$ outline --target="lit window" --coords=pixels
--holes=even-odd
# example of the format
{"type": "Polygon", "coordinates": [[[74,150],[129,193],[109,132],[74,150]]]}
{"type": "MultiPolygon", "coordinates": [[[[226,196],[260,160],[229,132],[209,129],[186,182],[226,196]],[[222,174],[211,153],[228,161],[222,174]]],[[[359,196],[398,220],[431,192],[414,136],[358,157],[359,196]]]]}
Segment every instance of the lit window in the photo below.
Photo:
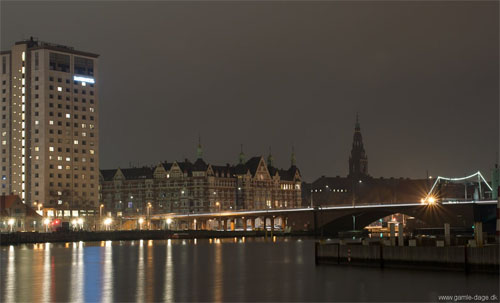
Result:
{"type": "Polygon", "coordinates": [[[49,151],[53,152],[54,151],[54,147],[49,147],[49,151]]]}
{"type": "Polygon", "coordinates": [[[71,161],[70,157],[66,157],[66,161],[71,161]]]}
{"type": "Polygon", "coordinates": [[[58,169],[61,170],[62,169],[62,165],[58,165],[58,169]]]}
{"type": "MultiPolygon", "coordinates": [[[[37,145],[34,149],[35,151],[39,151],[39,147],[37,145]]],[[[37,155],[37,157],[38,157],[38,156],[37,155]]]]}
{"type": "Polygon", "coordinates": [[[35,120],[35,125],[39,125],[39,121],[37,120],[35,120]]]}
{"type": "Polygon", "coordinates": [[[66,118],[70,118],[71,116],[68,112],[66,115],[66,118]]]}
{"type": "Polygon", "coordinates": [[[90,154],[94,155],[93,154],[95,153],[93,149],[91,149],[89,150],[90,154]]]}
{"type": "Polygon", "coordinates": [[[51,119],[49,122],[50,125],[53,125],[54,123],[53,119],[52,121],[51,119]]]}
{"type": "Polygon", "coordinates": [[[62,87],[57,87],[57,90],[61,92],[62,91],[62,87]]]}
{"type": "Polygon", "coordinates": [[[77,145],[78,145],[78,140],[74,140],[74,144],[77,145]]]}

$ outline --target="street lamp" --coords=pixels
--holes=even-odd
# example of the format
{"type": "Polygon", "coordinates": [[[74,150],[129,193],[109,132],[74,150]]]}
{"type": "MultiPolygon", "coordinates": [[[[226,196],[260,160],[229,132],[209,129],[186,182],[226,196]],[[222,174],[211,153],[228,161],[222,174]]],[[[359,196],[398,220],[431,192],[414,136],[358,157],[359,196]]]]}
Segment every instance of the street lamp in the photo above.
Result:
{"type": "Polygon", "coordinates": [[[140,226],[139,225],[141,231],[142,229],[142,225],[144,221],[145,220],[141,217],[142,218],[139,218],[138,222],[140,226]]]}
{"type": "Polygon", "coordinates": [[[13,230],[13,226],[15,222],[16,221],[12,218],[11,217],[8,221],[8,225],[10,226],[10,232],[14,231],[13,230]]]}
{"type": "Polygon", "coordinates": [[[109,226],[112,222],[112,219],[110,218],[106,218],[104,221],[105,227],[106,225],[106,230],[110,229],[109,228],[109,226]]]}
{"type": "Polygon", "coordinates": [[[83,229],[83,219],[81,218],[79,218],[78,217],[77,222],[80,227],[80,229],[83,229]]]}
{"type": "Polygon", "coordinates": [[[167,225],[167,229],[170,230],[170,224],[172,223],[172,219],[171,218],[167,218],[166,221],[167,225]]]}
{"type": "Polygon", "coordinates": [[[44,223],[46,227],[46,232],[48,232],[48,226],[50,223],[50,219],[46,218],[44,221],[44,223]]]}
{"type": "Polygon", "coordinates": [[[150,215],[151,210],[152,206],[150,202],[148,202],[147,209],[147,213],[148,225],[148,229],[150,229],[151,222],[150,215]]]}
{"type": "Polygon", "coordinates": [[[219,213],[221,210],[221,206],[220,202],[217,201],[215,204],[219,209],[219,213]]]}

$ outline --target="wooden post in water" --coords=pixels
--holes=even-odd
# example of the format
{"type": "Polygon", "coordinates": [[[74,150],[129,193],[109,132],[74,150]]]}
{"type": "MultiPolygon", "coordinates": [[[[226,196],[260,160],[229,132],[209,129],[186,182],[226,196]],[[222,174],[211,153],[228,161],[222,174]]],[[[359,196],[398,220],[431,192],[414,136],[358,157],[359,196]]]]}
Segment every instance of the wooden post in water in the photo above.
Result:
{"type": "Polygon", "coordinates": [[[404,237],[403,232],[404,228],[402,223],[399,223],[398,226],[398,246],[404,246],[404,237]]]}
{"type": "Polygon", "coordinates": [[[395,225],[394,223],[390,223],[390,240],[391,246],[395,246],[396,241],[395,240],[395,225]]]}
{"type": "Polygon", "coordinates": [[[451,242],[450,235],[450,225],[449,223],[445,223],[444,226],[445,242],[445,246],[450,246],[451,242]]]}

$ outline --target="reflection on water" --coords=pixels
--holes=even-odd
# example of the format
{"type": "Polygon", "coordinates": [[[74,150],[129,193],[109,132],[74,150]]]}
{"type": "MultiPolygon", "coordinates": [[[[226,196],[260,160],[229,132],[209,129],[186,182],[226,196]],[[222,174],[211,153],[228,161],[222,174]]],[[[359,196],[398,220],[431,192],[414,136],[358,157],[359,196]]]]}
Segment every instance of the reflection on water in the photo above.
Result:
{"type": "Polygon", "coordinates": [[[209,301],[379,301],[436,301],[438,295],[457,294],[498,294],[498,276],[477,274],[467,275],[460,272],[441,272],[394,270],[381,270],[376,268],[326,266],[314,266],[314,241],[308,240],[273,238],[268,239],[240,238],[154,241],[150,240],[124,241],[83,242],[10,246],[0,247],[0,302],[96,302],[209,301]]]}

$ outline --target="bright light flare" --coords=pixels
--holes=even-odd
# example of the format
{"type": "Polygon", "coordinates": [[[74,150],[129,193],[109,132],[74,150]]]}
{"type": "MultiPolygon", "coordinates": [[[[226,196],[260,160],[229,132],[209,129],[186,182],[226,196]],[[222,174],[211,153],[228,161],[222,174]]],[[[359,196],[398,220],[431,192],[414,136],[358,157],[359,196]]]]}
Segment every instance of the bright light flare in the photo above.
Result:
{"type": "Polygon", "coordinates": [[[171,224],[172,223],[172,219],[171,218],[167,218],[166,221],[167,224],[171,224]]]}
{"type": "Polygon", "coordinates": [[[104,220],[104,224],[107,225],[111,224],[112,220],[111,218],[107,218],[104,220]]]}
{"type": "Polygon", "coordinates": [[[11,219],[8,220],[8,225],[13,225],[15,222],[15,220],[11,218],[11,219]]]}
{"type": "Polygon", "coordinates": [[[144,219],[143,218],[139,218],[138,222],[140,223],[138,224],[142,224],[144,221],[144,219]]]}

